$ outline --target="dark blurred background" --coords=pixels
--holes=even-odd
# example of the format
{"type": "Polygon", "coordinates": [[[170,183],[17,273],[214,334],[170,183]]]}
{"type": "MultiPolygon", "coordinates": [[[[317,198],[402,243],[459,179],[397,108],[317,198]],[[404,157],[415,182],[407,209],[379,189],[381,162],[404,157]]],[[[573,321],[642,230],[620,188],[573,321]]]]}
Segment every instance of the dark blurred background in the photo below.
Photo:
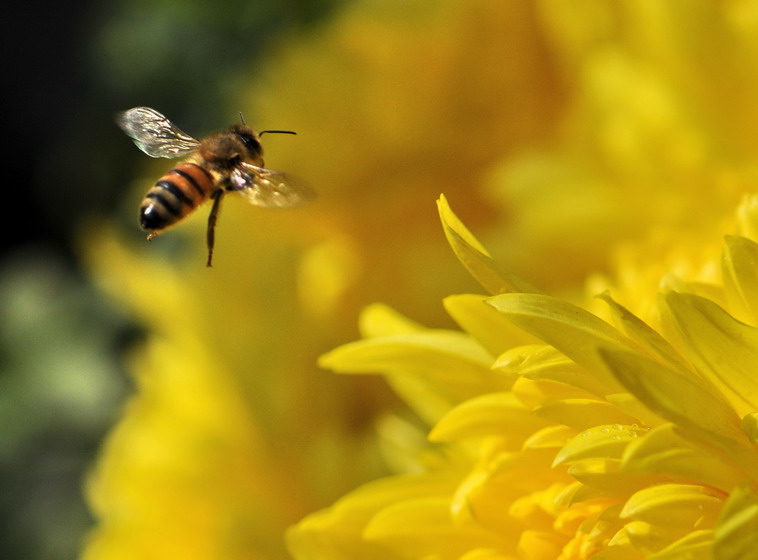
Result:
{"type": "Polygon", "coordinates": [[[14,213],[5,220],[4,253],[39,242],[64,253],[69,252],[71,231],[87,214],[111,214],[138,157],[142,157],[113,124],[112,113],[137,105],[155,106],[189,130],[213,128],[229,120],[228,102],[241,71],[250,72],[271,42],[283,34],[316,24],[340,3],[325,0],[253,1],[162,0],[155,2],[132,0],[111,0],[68,4],[43,2],[13,3],[10,14],[6,11],[7,32],[3,34],[6,75],[7,139],[13,152],[5,157],[15,167],[5,170],[19,178],[11,193],[14,213]]]}
{"type": "Polygon", "coordinates": [[[332,0],[105,0],[80,2],[13,2],[4,8],[3,52],[5,83],[5,172],[9,201],[4,221],[0,262],[0,507],[0,559],[74,559],[91,520],[82,496],[82,480],[130,387],[120,367],[119,354],[139,332],[116,313],[88,286],[76,262],[78,227],[88,219],[105,216],[136,223],[136,208],[126,207],[124,194],[144,157],[113,124],[113,113],[137,105],[155,106],[189,131],[209,131],[230,120],[229,103],[239,72],[251,73],[269,45],[286,34],[304,31],[328,17],[341,4],[332,0]]]}

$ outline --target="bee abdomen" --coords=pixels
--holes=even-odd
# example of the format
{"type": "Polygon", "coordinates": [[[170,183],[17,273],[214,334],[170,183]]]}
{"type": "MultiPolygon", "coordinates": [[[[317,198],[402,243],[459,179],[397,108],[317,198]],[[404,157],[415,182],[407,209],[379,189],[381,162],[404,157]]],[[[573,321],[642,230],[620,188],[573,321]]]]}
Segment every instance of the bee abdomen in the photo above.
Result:
{"type": "Polygon", "coordinates": [[[180,164],[160,178],[148,192],[143,201],[140,208],[140,224],[143,230],[150,231],[155,231],[163,229],[173,224],[191,212],[209,197],[214,189],[214,181],[212,176],[203,168],[193,163],[187,162],[180,164]]]}

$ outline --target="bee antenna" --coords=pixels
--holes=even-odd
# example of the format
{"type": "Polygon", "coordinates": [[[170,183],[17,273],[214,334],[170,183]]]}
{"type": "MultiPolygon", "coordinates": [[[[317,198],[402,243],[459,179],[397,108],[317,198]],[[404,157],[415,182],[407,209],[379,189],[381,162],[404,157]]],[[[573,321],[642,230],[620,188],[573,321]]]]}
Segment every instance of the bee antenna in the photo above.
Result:
{"type": "Polygon", "coordinates": [[[241,122],[241,124],[246,126],[246,123],[242,112],[240,110],[239,115],[241,122]]]}
{"type": "Polygon", "coordinates": [[[266,133],[279,133],[296,135],[297,133],[293,131],[283,130],[265,130],[258,132],[258,135],[261,136],[266,133]]]}

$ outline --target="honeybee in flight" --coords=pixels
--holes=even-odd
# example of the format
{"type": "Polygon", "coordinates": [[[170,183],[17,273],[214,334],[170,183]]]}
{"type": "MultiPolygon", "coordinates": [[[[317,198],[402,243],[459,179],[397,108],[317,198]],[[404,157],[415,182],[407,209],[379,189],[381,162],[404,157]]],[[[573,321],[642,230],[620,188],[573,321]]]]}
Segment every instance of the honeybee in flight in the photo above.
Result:
{"type": "Polygon", "coordinates": [[[264,168],[263,153],[260,136],[266,133],[295,133],[290,131],[268,130],[257,133],[243,123],[199,141],[185,133],[158,111],[147,107],[135,107],[117,115],[117,123],[142,151],[152,157],[187,158],[161,177],[147,193],[140,206],[140,224],[150,239],[187,216],[206,200],[213,200],[207,227],[208,267],[212,264],[216,224],[222,199],[227,192],[237,192],[254,205],[269,208],[294,207],[308,202],[316,195],[305,182],[288,174],[264,168]]]}

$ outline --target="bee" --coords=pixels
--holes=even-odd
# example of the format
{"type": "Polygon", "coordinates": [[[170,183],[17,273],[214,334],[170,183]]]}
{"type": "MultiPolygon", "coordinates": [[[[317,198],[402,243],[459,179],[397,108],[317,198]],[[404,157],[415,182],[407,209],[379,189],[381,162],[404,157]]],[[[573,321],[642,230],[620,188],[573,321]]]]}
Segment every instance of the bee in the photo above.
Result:
{"type": "Polygon", "coordinates": [[[251,204],[268,208],[295,207],[310,201],[315,195],[309,185],[302,180],[291,175],[265,168],[260,137],[265,133],[296,133],[282,130],[265,130],[257,133],[246,125],[240,113],[242,123],[201,140],[188,135],[158,111],[147,107],[135,107],[117,115],[117,124],[145,154],[152,157],[181,158],[185,160],[163,175],[147,193],[140,206],[139,220],[141,228],[148,233],[148,240],[180,221],[207,200],[212,201],[207,227],[207,266],[211,267],[215,240],[215,228],[222,200],[227,192],[238,193],[251,204]]]}

